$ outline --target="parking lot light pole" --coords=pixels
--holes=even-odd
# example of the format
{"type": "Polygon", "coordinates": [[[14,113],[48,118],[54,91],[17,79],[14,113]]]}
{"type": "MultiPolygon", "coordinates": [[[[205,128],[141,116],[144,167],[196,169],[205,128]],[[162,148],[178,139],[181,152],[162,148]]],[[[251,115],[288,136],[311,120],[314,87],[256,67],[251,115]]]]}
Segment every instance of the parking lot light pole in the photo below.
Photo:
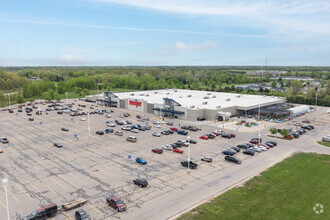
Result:
{"type": "Polygon", "coordinates": [[[187,171],[189,175],[190,172],[190,167],[189,169],[190,165],[190,136],[187,137],[188,143],[188,159],[187,157],[188,165],[188,170],[187,171]]]}
{"type": "Polygon", "coordinates": [[[68,92],[64,93],[66,94],[66,104],[68,104],[68,92]]]}
{"type": "Polygon", "coordinates": [[[10,93],[8,94],[9,100],[9,109],[11,105],[10,93]]]}
{"type": "Polygon", "coordinates": [[[6,200],[7,214],[7,219],[10,220],[9,208],[8,199],[7,189],[8,183],[8,179],[3,179],[2,182],[3,187],[4,185],[5,191],[6,200]]]}
{"type": "Polygon", "coordinates": [[[90,136],[90,113],[88,111],[88,126],[89,138],[90,136]]]}
{"type": "Polygon", "coordinates": [[[261,138],[260,140],[261,136],[260,131],[261,127],[260,122],[260,103],[259,106],[259,110],[258,115],[258,119],[259,123],[258,121],[259,131],[259,135],[258,133],[259,141],[259,145],[261,141],[260,142],[261,138]]]}

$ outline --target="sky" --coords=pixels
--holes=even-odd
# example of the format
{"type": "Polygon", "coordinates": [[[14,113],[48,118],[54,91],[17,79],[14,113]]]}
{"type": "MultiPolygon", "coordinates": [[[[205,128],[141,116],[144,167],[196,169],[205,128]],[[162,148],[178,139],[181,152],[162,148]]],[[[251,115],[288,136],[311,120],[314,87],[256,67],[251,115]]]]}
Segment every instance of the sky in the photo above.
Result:
{"type": "Polygon", "coordinates": [[[267,65],[296,66],[330,66],[330,0],[324,0],[215,0],[56,0],[12,0],[0,2],[0,66],[125,66],[136,65],[141,66],[220,65],[248,65],[265,66],[267,61],[267,65]]]}

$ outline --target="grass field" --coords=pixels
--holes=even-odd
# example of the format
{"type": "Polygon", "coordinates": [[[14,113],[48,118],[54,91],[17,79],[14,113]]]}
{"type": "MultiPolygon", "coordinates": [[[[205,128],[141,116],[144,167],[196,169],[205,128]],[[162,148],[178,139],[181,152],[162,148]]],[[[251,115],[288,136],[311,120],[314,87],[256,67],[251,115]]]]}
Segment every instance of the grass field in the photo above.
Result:
{"type": "Polygon", "coordinates": [[[260,175],[250,180],[242,187],[235,188],[217,197],[210,202],[201,205],[189,212],[179,217],[178,220],[195,219],[207,220],[224,219],[299,219],[330,219],[330,155],[324,155],[300,153],[272,167],[260,175]],[[325,207],[323,213],[318,215],[314,212],[313,208],[316,203],[322,204],[325,207]]]}
{"type": "Polygon", "coordinates": [[[329,147],[330,147],[330,143],[329,142],[319,141],[317,143],[324,146],[329,147]]]}

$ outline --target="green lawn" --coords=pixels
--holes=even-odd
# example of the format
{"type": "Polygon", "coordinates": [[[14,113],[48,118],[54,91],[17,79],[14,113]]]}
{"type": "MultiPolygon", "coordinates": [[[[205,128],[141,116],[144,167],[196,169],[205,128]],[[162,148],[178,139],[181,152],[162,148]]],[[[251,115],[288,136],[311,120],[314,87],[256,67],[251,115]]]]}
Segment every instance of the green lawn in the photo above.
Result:
{"type": "Polygon", "coordinates": [[[249,181],[242,187],[235,188],[217,197],[210,202],[201,205],[189,212],[179,217],[178,220],[195,219],[205,220],[232,219],[272,219],[276,220],[291,219],[330,219],[330,155],[324,155],[300,153],[272,167],[257,177],[255,177],[249,181]],[[312,209],[317,202],[324,206],[324,213],[317,215],[312,209]]]}
{"type": "Polygon", "coordinates": [[[330,143],[329,142],[319,141],[317,143],[324,146],[330,147],[330,143]]]}

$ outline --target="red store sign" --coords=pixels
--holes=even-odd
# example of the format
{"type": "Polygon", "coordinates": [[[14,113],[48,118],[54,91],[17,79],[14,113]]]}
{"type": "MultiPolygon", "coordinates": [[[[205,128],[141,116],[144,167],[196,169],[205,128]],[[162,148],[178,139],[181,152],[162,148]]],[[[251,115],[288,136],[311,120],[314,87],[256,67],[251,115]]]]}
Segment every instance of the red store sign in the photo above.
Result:
{"type": "Polygon", "coordinates": [[[137,107],[142,105],[142,102],[134,101],[130,100],[129,103],[129,105],[132,105],[137,107]]]}

